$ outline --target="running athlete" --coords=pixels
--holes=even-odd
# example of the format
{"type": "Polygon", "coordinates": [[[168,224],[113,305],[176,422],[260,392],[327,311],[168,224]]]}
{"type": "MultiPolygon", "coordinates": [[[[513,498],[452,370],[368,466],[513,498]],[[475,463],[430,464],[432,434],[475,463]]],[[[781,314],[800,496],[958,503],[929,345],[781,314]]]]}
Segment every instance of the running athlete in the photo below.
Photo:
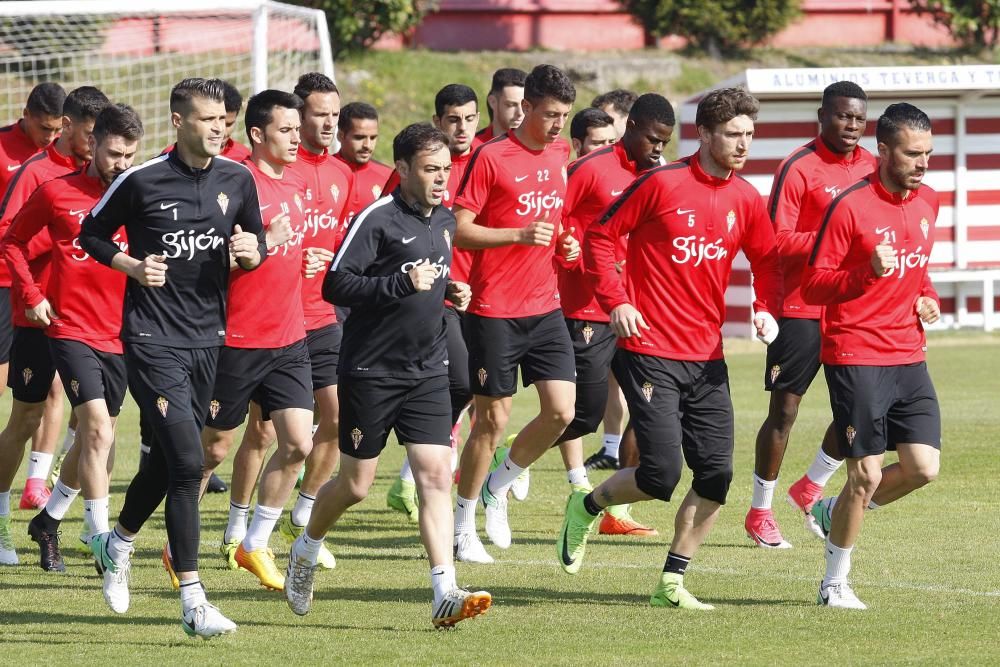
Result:
{"type": "Polygon", "coordinates": [[[619,137],[614,127],[612,117],[599,109],[589,107],[576,112],[570,124],[570,136],[573,149],[579,159],[598,149],[615,143],[619,137]]]}
{"type": "Polygon", "coordinates": [[[520,125],[525,115],[522,104],[527,73],[522,70],[513,68],[502,68],[494,71],[487,99],[487,110],[490,123],[476,134],[472,148],[474,149],[496,137],[502,136],[520,125]]]}
{"type": "Polygon", "coordinates": [[[639,97],[635,92],[624,89],[616,89],[597,96],[592,100],[591,107],[602,110],[614,119],[614,126],[618,136],[623,136],[626,128],[626,122],[632,106],[639,97]]]}
{"type": "Polygon", "coordinates": [[[345,225],[364,208],[381,197],[383,187],[393,169],[373,158],[379,134],[379,118],[376,109],[370,105],[362,102],[354,102],[342,107],[338,120],[337,138],[341,145],[340,151],[334,156],[350,168],[353,178],[348,213],[345,225]]]}

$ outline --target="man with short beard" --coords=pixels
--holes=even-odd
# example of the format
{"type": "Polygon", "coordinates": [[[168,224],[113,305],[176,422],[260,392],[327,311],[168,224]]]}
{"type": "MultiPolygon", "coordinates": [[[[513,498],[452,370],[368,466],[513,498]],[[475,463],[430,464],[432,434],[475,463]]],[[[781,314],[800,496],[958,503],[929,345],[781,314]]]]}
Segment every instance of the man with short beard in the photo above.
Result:
{"type": "Polygon", "coordinates": [[[348,167],[353,174],[352,189],[346,218],[344,222],[345,227],[361,210],[381,197],[384,185],[393,169],[373,158],[379,135],[379,118],[377,110],[372,106],[363,102],[352,102],[341,109],[339,117],[337,138],[341,145],[340,151],[334,156],[348,167]]]}
{"type": "Polygon", "coordinates": [[[475,148],[518,127],[524,119],[524,113],[521,102],[524,96],[524,90],[527,73],[522,70],[514,68],[501,68],[494,72],[486,102],[490,123],[476,134],[472,147],[475,148]]]}

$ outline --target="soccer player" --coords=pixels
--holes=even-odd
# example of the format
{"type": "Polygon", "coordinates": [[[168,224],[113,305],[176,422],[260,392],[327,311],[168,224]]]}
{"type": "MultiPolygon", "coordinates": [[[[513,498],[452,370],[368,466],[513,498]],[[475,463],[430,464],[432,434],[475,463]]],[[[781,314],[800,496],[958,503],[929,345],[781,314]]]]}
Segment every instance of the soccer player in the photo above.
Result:
{"type": "Polygon", "coordinates": [[[939,469],[941,438],[940,408],[925,362],[926,339],[922,325],[940,319],[939,299],[926,272],[934,242],[939,203],[936,192],[922,184],[933,148],[931,121],[923,111],[905,102],[888,106],[876,124],[879,164],[872,174],[844,190],[828,208],[803,274],[801,295],[806,304],[822,305],[822,359],[830,395],[835,431],[841,453],[846,457],[847,481],[839,496],[818,501],[811,510],[826,535],[826,572],[819,588],[818,603],[830,607],[865,609],[848,582],[852,552],[862,526],[865,510],[884,506],[935,480],[939,469]],[[897,450],[898,462],[882,468],[886,449],[897,450]]]}
{"type": "MultiPolygon", "coordinates": [[[[63,390],[50,354],[49,343],[40,323],[29,320],[26,314],[27,307],[18,290],[11,290],[10,299],[14,329],[11,356],[12,373],[7,378],[14,399],[5,429],[0,434],[0,494],[8,493],[23,456],[25,444],[34,436],[25,487],[18,506],[22,509],[39,509],[45,506],[50,494],[46,481],[57,445],[63,416],[63,390]]],[[[43,151],[28,159],[15,174],[0,205],[0,229],[6,230],[33,192],[44,182],[74,172],[91,157],[89,141],[97,113],[108,104],[107,98],[96,87],[84,86],[74,90],[66,97],[63,107],[63,128],[61,136],[43,151]]],[[[32,270],[39,274],[44,291],[48,282],[52,239],[46,231],[33,241],[29,256],[32,270]]]]}
{"type": "MultiPolygon", "coordinates": [[[[62,110],[66,95],[64,89],[56,82],[44,82],[35,86],[29,94],[23,112],[23,117],[17,121],[0,129],[0,190],[5,192],[10,181],[23,162],[52,143],[62,131],[62,110]]],[[[2,272],[6,275],[6,266],[2,272]]]]}
{"type": "Polygon", "coordinates": [[[128,611],[130,559],[136,535],[165,497],[166,530],[180,587],[183,628],[188,635],[208,637],[235,631],[237,626],[208,601],[198,576],[197,555],[200,536],[199,491],[204,459],[200,433],[209,410],[219,353],[226,334],[225,318],[230,256],[246,271],[255,268],[267,254],[255,183],[248,168],[225,159],[215,159],[223,145],[225,113],[221,80],[192,78],[181,81],[170,91],[171,122],[177,132],[177,149],[131,169],[118,178],[84,220],[80,240],[81,248],[99,262],[128,275],[121,336],[125,351],[129,388],[153,434],[150,456],[130,483],[116,527],[91,539],[91,549],[104,576],[104,596],[113,612],[128,611]],[[128,253],[122,251],[112,238],[123,225],[128,236],[128,253]]]}
{"type": "Polygon", "coordinates": [[[267,544],[297,479],[299,470],[312,447],[312,377],[301,296],[302,287],[305,183],[284,168],[295,161],[299,149],[302,99],[292,93],[267,89],[249,99],[244,121],[253,147],[251,159],[244,163],[254,176],[262,215],[269,219],[268,228],[287,224],[293,230],[290,240],[269,250],[269,261],[257,270],[234,269],[230,275],[225,345],[221,351],[202,442],[205,450],[204,483],[230,450],[238,428],[244,422],[251,399],[261,407],[261,415],[273,423],[278,445],[262,473],[254,516],[241,541],[227,543],[236,564],[256,576],[265,588],[282,591],[285,579],[275,565],[267,544]]]}
{"type": "Polygon", "coordinates": [[[469,273],[473,297],[466,316],[469,368],[476,418],[461,456],[455,531],[457,560],[485,563],[493,562],[476,533],[475,510],[480,495],[486,512],[486,532],[494,544],[503,549],[509,548],[512,539],[507,517],[507,494],[513,481],[551,446],[574,417],[575,369],[572,344],[560,309],[555,261],[572,261],[579,256],[579,244],[569,229],[561,229],[560,223],[566,190],[566,164],[571,148],[559,136],[567,122],[576,92],[566,73],[551,65],[539,65],[526,77],[523,103],[524,119],[520,126],[476,149],[455,200],[459,247],[477,250],[469,273]],[[539,414],[521,430],[493,472],[488,469],[510,416],[519,366],[524,386],[534,385],[540,401],[539,414]]]}
{"type": "Polygon", "coordinates": [[[669,501],[680,479],[685,459],[692,472],[692,486],[678,509],[673,537],[662,575],[651,599],[651,605],[707,611],[713,607],[696,599],[684,586],[683,573],[713,525],[726,498],[731,480],[734,443],[733,412],[721,333],[726,310],[724,299],[734,257],[741,249],[750,261],[755,283],[754,327],[765,342],[778,333],[773,313],[781,313],[781,280],[773,230],[756,188],[735,174],[746,164],[759,105],[756,99],[738,87],[709,92],[698,104],[696,122],[700,146],[694,155],[666,166],[655,168],[638,177],[586,233],[583,262],[595,282],[595,293],[620,341],[613,368],[626,396],[640,452],[639,467],[621,469],[589,493],[577,491],[570,495],[556,547],[559,564],[570,574],[580,571],[589,534],[607,505],[653,499],[669,501]],[[623,279],[614,266],[616,242],[629,233],[627,265],[623,279]]]}
{"type": "MultiPolygon", "coordinates": [[[[126,372],[119,334],[126,276],[98,264],[80,249],[77,240],[83,218],[117,177],[131,166],[144,128],[135,110],[124,105],[109,105],[98,113],[90,141],[92,159],[84,170],[42,183],[14,219],[4,242],[5,254],[13,269],[13,287],[26,307],[25,315],[31,323],[44,327],[55,366],[65,380],[68,398],[78,419],[78,443],[68,452],[46,507],[29,522],[28,533],[40,547],[40,567],[47,571],[65,571],[59,547],[59,525],[81,488],[84,496],[84,545],[95,534],[108,531],[109,469],[115,425],[125,395],[126,372]],[[30,265],[31,244],[42,234],[50,235],[52,247],[51,272],[46,287],[39,269],[30,265]]],[[[124,248],[128,245],[123,233],[113,240],[124,248]]]]}
{"type": "Polygon", "coordinates": [[[340,151],[334,156],[348,166],[353,174],[353,179],[346,224],[364,208],[381,197],[383,187],[392,171],[390,167],[373,158],[379,134],[379,118],[376,109],[370,105],[362,102],[352,102],[341,109],[339,117],[337,138],[341,145],[340,151]]]}
{"type": "Polygon", "coordinates": [[[591,103],[591,107],[604,111],[614,119],[615,130],[620,138],[626,129],[626,122],[630,109],[639,96],[633,91],[622,89],[616,89],[597,96],[591,103]]]}
{"type": "Polygon", "coordinates": [[[522,104],[527,73],[522,70],[513,68],[502,68],[495,71],[492,78],[490,90],[487,97],[487,107],[490,123],[476,134],[473,149],[518,127],[525,116],[522,104]]]}
{"type": "Polygon", "coordinates": [[[224,104],[226,111],[224,141],[221,156],[226,157],[238,162],[242,162],[250,157],[251,151],[245,146],[232,138],[243,104],[243,99],[238,89],[227,81],[223,81],[224,91],[224,104]]]}
{"type": "MultiPolygon", "coordinates": [[[[451,208],[455,194],[469,164],[472,154],[472,145],[479,119],[478,99],[474,90],[462,84],[448,84],[435,95],[435,113],[431,122],[448,137],[452,163],[442,205],[451,208]]],[[[456,451],[462,417],[472,399],[468,368],[468,351],[463,332],[464,311],[449,302],[445,310],[449,367],[449,382],[452,410],[452,448],[456,451]]],[[[387,506],[407,514],[410,521],[416,523],[419,515],[415,482],[409,461],[405,459],[399,476],[387,493],[387,506]]],[[[454,247],[452,255],[451,276],[454,281],[467,283],[473,252],[454,247]]],[[[395,189],[399,182],[399,174],[395,170],[386,185],[386,192],[395,189]]]]}
{"type": "MultiPolygon", "coordinates": [[[[820,365],[820,307],[804,304],[799,290],[803,268],[814,243],[824,213],[835,197],[874,169],[876,159],[859,144],[866,126],[867,95],[856,83],[841,80],[825,88],[819,113],[820,135],[795,151],[781,163],[774,178],[768,208],[773,224],[784,281],[783,311],[779,323],[779,337],[768,347],[764,376],[764,388],[771,393],[768,414],[757,435],[751,506],[745,520],[745,532],[756,544],[765,548],[788,548],[792,546],[783,538],[771,508],[772,500],[782,460],[802,398],[818,372],[820,365]]],[[[790,487],[788,501],[803,513],[807,528],[822,537],[810,513],[813,504],[821,497],[823,487],[841,465],[841,456],[832,423],[826,431],[822,444],[806,474],[790,487]]]]}
{"type": "Polygon", "coordinates": [[[613,118],[599,109],[591,108],[585,108],[575,114],[570,125],[570,133],[572,146],[579,159],[599,148],[613,144],[618,140],[619,136],[613,125],[613,118]]]}
{"type": "Polygon", "coordinates": [[[363,211],[353,223],[325,279],[324,297],[352,308],[344,327],[340,372],[341,428],[339,444],[342,455],[339,475],[322,487],[305,532],[293,543],[284,588],[290,609],[301,616],[309,612],[318,550],[325,535],[348,509],[365,498],[374,480],[379,456],[392,429],[406,448],[422,501],[419,519],[422,540],[428,555],[433,593],[432,622],[435,627],[447,627],[485,612],[491,604],[491,595],[483,591],[472,593],[457,587],[452,556],[450,493],[451,481],[449,436],[451,429],[444,318],[445,297],[461,305],[469,299],[468,285],[449,280],[455,217],[442,203],[450,166],[449,140],[446,134],[426,123],[407,126],[393,141],[393,154],[401,182],[398,188],[363,211]]]}
{"type": "MultiPolygon", "coordinates": [[[[559,438],[560,445],[571,488],[590,491],[591,487],[583,461],[583,437],[595,431],[603,417],[608,400],[610,367],[616,348],[616,338],[608,316],[595,297],[590,277],[585,274],[582,262],[578,261],[573,266],[562,268],[559,273],[559,290],[563,314],[574,346],[576,374],[576,400],[574,420],[559,438]]],[[[663,150],[671,139],[676,121],[673,108],[665,98],[654,93],[639,97],[629,114],[625,133],[617,143],[591,152],[569,165],[564,226],[571,226],[581,238],[589,225],[600,217],[640,174],[661,164],[663,150]]],[[[627,505],[612,505],[607,508],[599,527],[600,534],[643,536],[658,535],[657,531],[634,521],[627,505]]],[[[625,241],[622,237],[616,247],[615,264],[620,266],[625,254],[625,241]]],[[[587,111],[607,117],[602,111],[588,107],[587,111]]],[[[612,128],[608,117],[607,128],[612,128]]]]}

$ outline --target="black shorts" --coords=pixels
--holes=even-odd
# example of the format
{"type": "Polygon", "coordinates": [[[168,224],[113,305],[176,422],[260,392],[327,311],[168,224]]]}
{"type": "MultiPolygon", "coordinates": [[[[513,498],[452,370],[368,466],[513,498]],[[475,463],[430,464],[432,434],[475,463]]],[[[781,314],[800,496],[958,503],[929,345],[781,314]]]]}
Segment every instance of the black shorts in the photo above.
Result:
{"type": "Polygon", "coordinates": [[[45,401],[56,373],[56,369],[50,352],[49,339],[41,328],[15,326],[13,330],[13,340],[11,350],[7,384],[12,390],[13,398],[24,403],[39,403],[45,401]]]}
{"type": "Polygon", "coordinates": [[[231,430],[241,425],[246,420],[250,399],[261,405],[263,420],[269,420],[271,412],[290,408],[313,409],[314,404],[309,353],[305,339],[281,348],[255,349],[223,347],[220,354],[213,395],[210,402],[206,426],[222,431],[231,430]]]}
{"type": "Polygon", "coordinates": [[[214,386],[220,348],[176,348],[153,344],[137,343],[127,343],[124,347],[129,389],[150,429],[155,432],[164,427],[193,420],[199,432],[204,427],[214,386]]]}
{"type": "Polygon", "coordinates": [[[5,364],[9,362],[13,335],[12,308],[10,300],[10,287],[0,287],[0,364],[5,364]]]}
{"type": "Polygon", "coordinates": [[[449,388],[451,399],[453,421],[457,422],[459,416],[472,399],[472,391],[469,381],[468,361],[469,357],[468,348],[464,334],[464,314],[450,306],[446,306],[444,312],[444,318],[446,329],[446,340],[448,359],[449,388]]]}
{"type": "Polygon", "coordinates": [[[51,353],[56,367],[63,381],[66,395],[74,408],[89,401],[103,399],[107,406],[108,414],[112,417],[117,417],[120,413],[127,386],[127,376],[124,355],[99,351],[80,341],[51,338],[49,342],[51,353]]]}
{"type": "Polygon", "coordinates": [[[767,347],[764,386],[766,391],[784,391],[801,397],[805,394],[820,369],[820,350],[821,340],[819,320],[795,318],[781,318],[779,322],[779,332],[777,338],[767,347]]]}
{"type": "Polygon", "coordinates": [[[881,454],[901,443],[925,444],[941,449],[941,421],[939,405],[934,387],[924,362],[898,366],[825,366],[825,373],[829,389],[834,424],[841,452],[845,457],[854,458],[881,454]]]}
{"type": "Polygon", "coordinates": [[[554,311],[548,314],[519,318],[495,318],[483,317],[470,313],[466,314],[466,332],[469,354],[469,373],[472,392],[477,395],[497,397],[511,396],[516,393],[517,370],[520,365],[523,387],[541,380],[560,380],[575,382],[576,377],[573,347],[561,311],[554,311]]]}
{"type": "Polygon", "coordinates": [[[734,422],[727,367],[724,360],[700,361],[676,361],[618,349],[613,363],[614,373],[626,397],[639,450],[639,465],[635,475],[638,488],[653,497],[668,500],[680,477],[682,464],[681,455],[693,473],[692,487],[699,496],[720,503],[725,503],[732,474],[734,443],[734,422]]]}
{"type": "Polygon", "coordinates": [[[611,363],[615,355],[617,339],[609,324],[605,322],[595,322],[572,319],[565,319],[566,325],[572,341],[575,359],[577,388],[574,419],[560,438],[560,442],[581,437],[595,432],[603,419],[608,397],[608,381],[611,363]]]}
{"type": "Polygon", "coordinates": [[[451,409],[447,376],[436,376],[429,378],[410,379],[390,378],[342,378],[338,389],[340,404],[339,448],[342,453],[358,459],[371,459],[379,456],[387,441],[390,430],[395,430],[399,444],[437,444],[450,447],[451,409]]]}
{"type": "Polygon", "coordinates": [[[312,384],[313,391],[338,384],[338,368],[343,331],[340,323],[335,323],[307,332],[306,343],[310,357],[312,384]]]}

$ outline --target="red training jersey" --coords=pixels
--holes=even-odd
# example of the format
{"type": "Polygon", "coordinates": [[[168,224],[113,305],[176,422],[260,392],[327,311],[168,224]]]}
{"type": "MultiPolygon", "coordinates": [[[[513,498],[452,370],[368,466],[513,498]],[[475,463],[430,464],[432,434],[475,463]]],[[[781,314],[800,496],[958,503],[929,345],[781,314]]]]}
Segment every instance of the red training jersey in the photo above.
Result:
{"type": "Polygon", "coordinates": [[[822,311],[821,307],[804,303],[800,295],[801,275],[809,254],[813,248],[823,215],[833,199],[850,186],[871,173],[877,162],[875,157],[859,145],[848,155],[833,152],[820,136],[785,158],[776,172],[768,204],[768,211],[774,226],[777,246],[784,280],[783,317],[819,320],[822,311]]]}
{"type": "Polygon", "coordinates": [[[256,349],[272,349],[286,346],[305,338],[303,307],[301,296],[303,255],[302,246],[305,223],[303,196],[306,187],[296,174],[286,170],[280,179],[271,177],[261,171],[250,159],[243,163],[252,173],[257,189],[261,216],[265,230],[269,225],[271,219],[282,212],[289,216],[294,236],[284,244],[270,249],[266,261],[250,272],[236,267],[230,273],[225,345],[233,348],[256,349]]]}
{"type": "MultiPolygon", "coordinates": [[[[97,262],[81,249],[78,238],[82,221],[104,193],[105,187],[101,179],[87,175],[85,166],[80,172],[48,181],[37,188],[14,219],[4,240],[4,250],[13,278],[13,290],[27,307],[35,307],[46,297],[58,317],[44,330],[49,337],[79,341],[99,351],[120,354],[124,351],[119,337],[122,323],[122,307],[127,276],[97,262]],[[33,266],[34,242],[43,235],[50,237],[52,250],[47,286],[43,286],[38,270],[33,266]]],[[[112,238],[124,252],[128,252],[124,227],[112,238]]]]}
{"type": "Polygon", "coordinates": [[[877,171],[841,194],[828,209],[803,275],[802,294],[807,303],[825,306],[821,322],[822,339],[821,360],[824,364],[884,366],[916,363],[925,360],[926,338],[914,305],[919,296],[927,296],[940,301],[928,275],[927,266],[930,259],[939,204],[936,192],[925,185],[905,197],[885,190],[877,171]],[[897,253],[897,267],[882,277],[876,276],[870,261],[876,244],[891,244],[897,253]]]}
{"type": "MultiPolygon", "coordinates": [[[[528,149],[512,131],[478,148],[473,154],[456,196],[455,204],[476,214],[475,224],[492,228],[523,228],[538,220],[546,220],[559,228],[566,191],[566,163],[570,154],[569,144],[561,139],[538,150],[528,149]]],[[[467,311],[484,317],[505,318],[521,318],[549,313],[560,308],[557,279],[556,258],[558,234],[549,246],[508,245],[475,251],[469,276],[473,296],[467,311]]]]}
{"type": "MultiPolygon", "coordinates": [[[[563,228],[573,228],[573,234],[582,244],[587,228],[605,212],[611,204],[634,180],[638,172],[635,162],[629,160],[623,145],[619,142],[596,150],[570,164],[568,171],[568,181],[563,228]]],[[[607,322],[611,319],[601,307],[594,294],[592,278],[586,274],[581,260],[563,267],[559,270],[559,293],[565,318],[599,322],[607,322]]],[[[623,236],[617,240],[615,262],[620,265],[626,254],[627,238],[623,236]]]]}
{"type": "Polygon", "coordinates": [[[340,152],[333,156],[347,166],[353,174],[352,189],[348,206],[348,210],[344,226],[350,223],[355,215],[382,196],[383,188],[392,170],[389,166],[372,159],[362,165],[345,159],[340,152]]]}
{"type": "Polygon", "coordinates": [[[19,120],[7,126],[0,128],[0,192],[6,192],[7,187],[14,174],[27,159],[41,151],[24,131],[19,120]]]}
{"type": "Polygon", "coordinates": [[[480,130],[475,134],[471,148],[473,151],[480,146],[490,141],[495,138],[492,121],[487,126],[480,130]]]}
{"type": "MultiPolygon", "coordinates": [[[[302,243],[303,248],[317,247],[336,252],[343,237],[343,226],[346,220],[353,178],[352,173],[343,161],[335,159],[325,151],[321,154],[312,153],[300,145],[295,162],[286,166],[285,173],[292,173],[304,183],[304,212],[305,218],[302,243]]],[[[302,278],[302,297],[305,331],[313,331],[337,322],[334,306],[322,298],[322,288],[325,272],[321,272],[311,278],[302,278]]]]}
{"type": "Polygon", "coordinates": [[[725,291],[728,286],[733,259],[741,249],[751,263],[755,289],[754,310],[781,313],[781,277],[773,230],[760,194],[748,182],[732,173],[723,180],[704,172],[697,154],[680,161],[649,170],[637,178],[598,221],[587,228],[583,253],[586,270],[595,278],[595,294],[607,313],[627,302],[638,310],[651,329],[641,331],[641,337],[620,338],[618,345],[630,351],[675,360],[705,361],[723,358],[721,328],[726,316],[725,291]],[[630,234],[624,281],[614,267],[615,242],[624,234],[630,234]]]}

